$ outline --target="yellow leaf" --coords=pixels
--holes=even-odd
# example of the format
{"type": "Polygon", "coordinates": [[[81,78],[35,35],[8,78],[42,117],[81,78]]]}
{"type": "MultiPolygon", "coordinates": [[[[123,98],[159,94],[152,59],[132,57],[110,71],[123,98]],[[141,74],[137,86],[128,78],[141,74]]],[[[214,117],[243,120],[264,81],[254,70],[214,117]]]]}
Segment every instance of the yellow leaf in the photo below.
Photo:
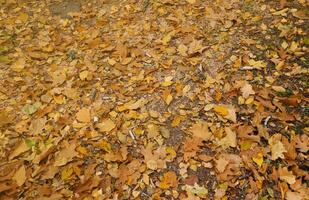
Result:
{"type": "Polygon", "coordinates": [[[137,135],[141,135],[145,132],[144,131],[141,127],[137,127],[134,129],[134,133],[137,135]]]}
{"type": "Polygon", "coordinates": [[[83,108],[79,110],[76,115],[76,119],[81,122],[87,123],[91,121],[90,110],[86,108],[83,108]]]}
{"type": "Polygon", "coordinates": [[[226,107],[219,105],[215,105],[213,108],[216,113],[222,116],[227,116],[228,114],[228,109],[226,107]]]}
{"type": "Polygon", "coordinates": [[[26,22],[27,21],[29,17],[27,13],[21,13],[18,17],[17,19],[23,22],[26,22]]]}
{"type": "Polygon", "coordinates": [[[226,136],[220,140],[220,144],[223,148],[232,147],[236,147],[237,145],[237,138],[235,132],[230,129],[232,128],[226,127],[225,128],[226,136]]]}
{"type": "Polygon", "coordinates": [[[61,95],[56,95],[58,96],[53,96],[54,101],[58,104],[65,104],[66,103],[66,99],[65,96],[61,95]]]}
{"type": "Polygon", "coordinates": [[[101,132],[108,132],[112,130],[116,127],[116,125],[113,121],[109,119],[106,119],[101,122],[102,123],[97,124],[97,126],[101,132]]]}
{"type": "Polygon", "coordinates": [[[174,78],[171,76],[169,76],[165,78],[164,82],[161,83],[162,86],[165,87],[169,86],[173,84],[172,79],[174,78]]]}
{"type": "Polygon", "coordinates": [[[283,158],[283,159],[285,158],[283,153],[286,153],[287,151],[284,146],[280,140],[280,137],[282,137],[278,134],[273,135],[271,138],[269,138],[268,142],[270,146],[271,154],[272,152],[271,157],[272,158],[270,159],[275,160],[279,158],[283,158]]]}
{"type": "Polygon", "coordinates": [[[262,153],[258,153],[255,157],[252,157],[252,159],[260,168],[262,166],[263,162],[263,154],[262,153]]]}
{"type": "Polygon", "coordinates": [[[25,63],[26,63],[24,58],[20,58],[14,63],[13,63],[11,67],[13,71],[18,72],[22,71],[24,69],[25,65],[25,63]]]}
{"type": "Polygon", "coordinates": [[[185,117],[181,115],[177,115],[173,120],[171,124],[172,127],[175,127],[179,125],[179,123],[185,119],[185,117]]]}
{"type": "Polygon", "coordinates": [[[284,87],[280,86],[272,86],[272,89],[277,92],[283,92],[281,93],[286,92],[286,89],[284,87]]]}
{"type": "Polygon", "coordinates": [[[22,140],[14,150],[9,156],[9,158],[10,160],[29,150],[30,149],[28,145],[26,144],[25,140],[22,140]]]}
{"type": "Polygon", "coordinates": [[[167,158],[170,160],[171,160],[175,158],[177,154],[175,150],[171,147],[167,147],[166,150],[166,151],[168,154],[167,158]]]}
{"type": "Polygon", "coordinates": [[[251,148],[252,143],[253,142],[249,140],[245,140],[241,142],[240,147],[242,151],[245,151],[251,148]]]}
{"type": "Polygon", "coordinates": [[[223,105],[215,105],[213,108],[215,112],[223,117],[232,121],[235,123],[236,123],[236,113],[235,108],[231,107],[233,106],[223,105]]]}
{"type": "Polygon", "coordinates": [[[188,3],[193,4],[197,1],[195,0],[186,0],[188,3]]]}
{"type": "Polygon", "coordinates": [[[84,147],[82,146],[78,146],[76,149],[76,151],[84,155],[87,155],[88,154],[88,150],[84,147]]]}
{"type": "Polygon", "coordinates": [[[68,167],[64,169],[63,169],[61,173],[61,178],[62,180],[66,180],[70,178],[73,173],[73,168],[72,167],[68,167]]]}
{"type": "Polygon", "coordinates": [[[168,106],[171,102],[172,102],[173,98],[171,94],[170,95],[170,90],[167,90],[163,91],[163,99],[168,106]]]}
{"type": "Polygon", "coordinates": [[[183,56],[187,56],[187,51],[188,49],[185,45],[181,44],[177,47],[179,48],[177,49],[180,55],[183,56]]]}
{"type": "Polygon", "coordinates": [[[172,35],[169,34],[165,35],[162,39],[162,43],[163,45],[167,45],[171,39],[171,36],[172,35]]]}
{"type": "Polygon", "coordinates": [[[88,78],[89,73],[90,72],[86,70],[79,73],[79,75],[80,79],[82,80],[86,80],[87,76],[88,78]]]}
{"type": "Polygon", "coordinates": [[[112,67],[113,66],[117,63],[114,59],[110,58],[109,60],[108,58],[108,65],[109,63],[112,67]]]}
{"type": "Polygon", "coordinates": [[[103,141],[99,142],[97,146],[102,149],[105,150],[105,151],[110,153],[112,150],[111,144],[106,141],[107,140],[101,140],[103,141]]]}

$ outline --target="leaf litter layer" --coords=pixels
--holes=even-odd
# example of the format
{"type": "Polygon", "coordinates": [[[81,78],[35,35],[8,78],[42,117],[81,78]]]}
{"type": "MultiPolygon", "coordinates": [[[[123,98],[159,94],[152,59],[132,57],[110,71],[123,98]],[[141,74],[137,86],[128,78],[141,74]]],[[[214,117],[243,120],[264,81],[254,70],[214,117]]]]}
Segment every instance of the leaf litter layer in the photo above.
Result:
{"type": "Polygon", "coordinates": [[[32,1],[0,0],[0,199],[186,199],[190,200],[207,199],[276,199],[297,200],[308,199],[308,166],[309,134],[308,121],[308,47],[309,43],[308,28],[308,2],[304,0],[287,1],[219,0],[212,1],[190,0],[174,1],[170,0],[74,1],[32,1]]]}

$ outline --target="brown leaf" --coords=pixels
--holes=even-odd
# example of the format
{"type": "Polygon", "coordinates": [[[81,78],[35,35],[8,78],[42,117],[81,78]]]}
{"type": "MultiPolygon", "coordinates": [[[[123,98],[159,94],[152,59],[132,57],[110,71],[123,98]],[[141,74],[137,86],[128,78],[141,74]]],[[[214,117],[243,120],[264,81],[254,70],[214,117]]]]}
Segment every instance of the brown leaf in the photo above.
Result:
{"type": "Polygon", "coordinates": [[[65,140],[64,147],[64,148],[57,153],[56,152],[54,166],[62,166],[73,160],[74,157],[78,155],[79,154],[75,151],[76,145],[77,147],[76,141],[74,141],[70,144],[66,141],[65,140]]]}
{"type": "Polygon", "coordinates": [[[12,160],[14,158],[27,151],[30,149],[28,145],[26,144],[25,140],[22,140],[14,150],[9,156],[9,159],[12,160]]]}

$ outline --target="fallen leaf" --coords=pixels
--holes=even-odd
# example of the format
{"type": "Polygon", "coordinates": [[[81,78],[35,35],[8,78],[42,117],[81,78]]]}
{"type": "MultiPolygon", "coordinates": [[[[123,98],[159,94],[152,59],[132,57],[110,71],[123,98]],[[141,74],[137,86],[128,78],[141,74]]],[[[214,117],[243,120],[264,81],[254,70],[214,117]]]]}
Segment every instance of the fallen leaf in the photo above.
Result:
{"type": "Polygon", "coordinates": [[[255,92],[252,87],[249,83],[245,83],[241,89],[242,95],[246,100],[250,95],[254,95],[255,93],[255,92]]]}
{"type": "Polygon", "coordinates": [[[163,99],[168,106],[171,102],[172,102],[173,98],[171,94],[169,89],[167,89],[163,91],[163,99]]]}
{"type": "Polygon", "coordinates": [[[68,167],[64,168],[61,172],[61,179],[65,181],[66,180],[70,178],[73,173],[73,168],[71,167],[68,167]]]}
{"type": "Polygon", "coordinates": [[[206,141],[210,139],[212,135],[212,133],[210,131],[206,122],[201,122],[194,124],[190,129],[190,131],[193,135],[193,137],[196,137],[206,141]]]}
{"type": "Polygon", "coordinates": [[[282,93],[286,92],[286,89],[284,87],[280,86],[272,86],[272,89],[277,92],[282,92],[282,93]]]}
{"type": "Polygon", "coordinates": [[[260,168],[262,166],[263,162],[263,154],[262,153],[258,153],[257,155],[252,157],[252,159],[260,168]]]}
{"type": "Polygon", "coordinates": [[[87,108],[83,108],[79,110],[76,115],[76,119],[81,122],[88,123],[92,120],[91,119],[90,110],[87,108]]]}
{"type": "Polygon", "coordinates": [[[12,160],[14,158],[27,151],[31,149],[29,147],[26,143],[25,140],[22,140],[14,150],[9,156],[9,159],[12,160]]]}
{"type": "Polygon", "coordinates": [[[188,3],[193,4],[197,1],[195,0],[186,0],[188,3]]]}
{"type": "Polygon", "coordinates": [[[279,158],[283,158],[284,160],[284,155],[283,153],[287,152],[281,141],[277,138],[278,134],[276,134],[274,135],[270,138],[269,139],[268,143],[269,143],[271,150],[272,156],[271,154],[271,159],[274,160],[278,159],[279,158]]]}
{"type": "Polygon", "coordinates": [[[78,155],[79,154],[75,151],[76,145],[77,147],[76,142],[74,142],[70,143],[70,144],[66,141],[63,148],[57,153],[56,152],[54,166],[62,166],[73,160],[74,157],[78,155]]]}
{"type": "Polygon", "coordinates": [[[115,128],[116,126],[116,125],[113,121],[109,119],[104,119],[106,120],[102,120],[102,122],[98,124],[97,125],[97,126],[101,132],[109,132],[115,128]]]}
{"type": "Polygon", "coordinates": [[[166,172],[163,176],[162,180],[159,184],[158,187],[160,187],[162,189],[167,189],[171,187],[176,188],[178,184],[177,177],[176,173],[173,171],[168,171],[170,172],[166,172]]]}
{"type": "Polygon", "coordinates": [[[214,105],[213,108],[215,112],[225,118],[230,120],[235,123],[236,123],[236,112],[234,107],[225,105],[214,105]]]}
{"type": "Polygon", "coordinates": [[[219,141],[219,143],[224,149],[230,147],[236,147],[237,145],[237,141],[236,134],[235,132],[230,129],[232,128],[226,127],[225,126],[225,130],[226,136],[219,141]]]}
{"type": "Polygon", "coordinates": [[[23,113],[28,114],[26,115],[31,115],[37,111],[38,107],[36,105],[32,104],[29,104],[25,105],[22,109],[23,113]]]}
{"type": "Polygon", "coordinates": [[[202,186],[200,186],[196,183],[195,182],[194,186],[186,185],[186,191],[192,194],[196,195],[201,198],[206,198],[206,196],[208,193],[208,192],[207,188],[206,188],[202,186]]]}
{"type": "Polygon", "coordinates": [[[16,182],[18,186],[22,186],[25,183],[26,179],[26,170],[24,165],[22,165],[15,173],[13,177],[12,176],[12,180],[16,181],[16,182]]]}
{"type": "Polygon", "coordinates": [[[294,175],[293,174],[291,171],[288,171],[287,167],[283,167],[285,168],[279,168],[278,171],[279,177],[281,180],[286,182],[291,185],[295,183],[296,181],[296,176],[294,175]]]}
{"type": "Polygon", "coordinates": [[[229,161],[224,157],[219,157],[219,159],[215,160],[216,164],[216,169],[221,173],[223,173],[224,172],[226,168],[229,163],[229,161]]]}
{"type": "Polygon", "coordinates": [[[187,56],[187,51],[188,49],[185,45],[181,44],[178,46],[177,52],[178,51],[181,56],[187,56]]]}

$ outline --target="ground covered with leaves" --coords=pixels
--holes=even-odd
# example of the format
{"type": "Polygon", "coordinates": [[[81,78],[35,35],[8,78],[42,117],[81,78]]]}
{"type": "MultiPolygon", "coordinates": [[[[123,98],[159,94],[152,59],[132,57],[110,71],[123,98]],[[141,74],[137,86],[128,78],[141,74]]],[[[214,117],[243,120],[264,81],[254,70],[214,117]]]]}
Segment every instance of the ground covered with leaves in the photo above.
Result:
{"type": "Polygon", "coordinates": [[[176,199],[192,200],[205,199],[235,199],[260,200],[277,199],[296,200],[309,199],[308,153],[309,147],[308,105],[309,27],[309,5],[307,0],[178,0],[111,0],[63,1],[0,0],[0,199],[86,199],[122,199],[153,200],[176,199]]]}

